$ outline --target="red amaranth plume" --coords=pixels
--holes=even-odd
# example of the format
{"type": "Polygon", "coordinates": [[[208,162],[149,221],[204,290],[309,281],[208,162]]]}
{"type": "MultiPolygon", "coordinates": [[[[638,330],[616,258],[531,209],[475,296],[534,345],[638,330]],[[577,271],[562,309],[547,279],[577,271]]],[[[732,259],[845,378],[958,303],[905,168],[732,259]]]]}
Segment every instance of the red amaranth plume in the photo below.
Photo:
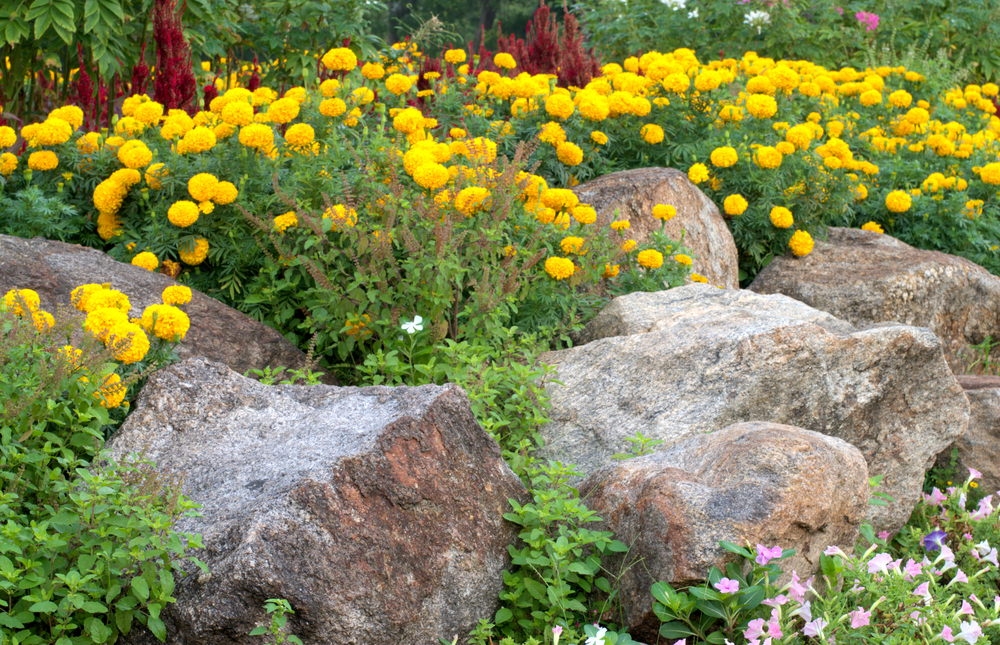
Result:
{"type": "Polygon", "coordinates": [[[205,85],[203,89],[203,109],[209,112],[211,101],[218,97],[219,93],[215,82],[218,77],[217,75],[211,82],[205,85]]]}
{"type": "Polygon", "coordinates": [[[564,14],[564,24],[558,85],[565,87],[584,87],[594,77],[598,75],[600,68],[600,64],[593,48],[589,50],[585,48],[583,35],[580,31],[577,19],[571,14],[566,6],[566,0],[563,0],[564,14]]]}
{"type": "Polygon", "coordinates": [[[257,56],[255,54],[252,67],[252,73],[249,80],[248,79],[247,89],[252,92],[256,91],[261,86],[261,79],[258,70],[259,68],[257,56]]]}
{"type": "Polygon", "coordinates": [[[150,74],[149,66],[145,63],[144,58],[146,43],[144,42],[141,49],[139,58],[137,62],[133,67],[129,92],[133,95],[145,93],[148,85],[150,74]]]}
{"type": "Polygon", "coordinates": [[[154,80],[154,99],[169,109],[184,109],[192,113],[197,107],[194,101],[197,90],[197,83],[193,73],[189,46],[184,37],[180,14],[175,5],[174,0],[156,0],[153,9],[153,19],[154,37],[157,47],[156,73],[154,80]]]}
{"type": "Polygon", "coordinates": [[[94,89],[93,82],[87,69],[85,60],[83,54],[82,45],[78,42],[78,52],[79,70],[76,84],[74,101],[83,112],[85,117],[86,126],[88,130],[93,130],[96,116],[94,109],[94,89]]]}

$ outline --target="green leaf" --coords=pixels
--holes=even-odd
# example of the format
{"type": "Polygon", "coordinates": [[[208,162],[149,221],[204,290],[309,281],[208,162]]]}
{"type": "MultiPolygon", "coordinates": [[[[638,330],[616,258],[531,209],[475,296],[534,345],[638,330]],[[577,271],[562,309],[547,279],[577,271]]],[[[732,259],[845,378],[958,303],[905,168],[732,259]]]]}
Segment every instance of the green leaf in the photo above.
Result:
{"type": "Polygon", "coordinates": [[[105,613],[109,610],[107,608],[104,604],[97,602],[91,601],[83,602],[82,610],[89,613],[105,613]]]}
{"type": "Polygon", "coordinates": [[[33,604],[29,607],[29,611],[35,613],[42,613],[49,614],[58,611],[58,606],[54,603],[50,601],[41,601],[33,604]]]}
{"type": "Polygon", "coordinates": [[[147,620],[147,627],[156,638],[162,642],[166,642],[166,629],[162,620],[158,618],[150,617],[147,620]]]}
{"type": "Polygon", "coordinates": [[[144,602],[149,599],[149,590],[148,585],[145,579],[139,576],[135,576],[131,582],[131,587],[136,597],[140,600],[144,602]]]}
{"type": "Polygon", "coordinates": [[[722,548],[735,554],[740,555],[750,560],[754,559],[754,555],[746,549],[728,541],[720,541],[719,543],[722,548]]]}
{"type": "Polygon", "coordinates": [[[497,625],[508,621],[513,618],[513,613],[509,609],[505,608],[500,608],[497,612],[494,620],[497,625]]]}
{"type": "Polygon", "coordinates": [[[266,634],[268,632],[268,628],[265,626],[260,626],[253,629],[248,635],[254,636],[266,634]]]}

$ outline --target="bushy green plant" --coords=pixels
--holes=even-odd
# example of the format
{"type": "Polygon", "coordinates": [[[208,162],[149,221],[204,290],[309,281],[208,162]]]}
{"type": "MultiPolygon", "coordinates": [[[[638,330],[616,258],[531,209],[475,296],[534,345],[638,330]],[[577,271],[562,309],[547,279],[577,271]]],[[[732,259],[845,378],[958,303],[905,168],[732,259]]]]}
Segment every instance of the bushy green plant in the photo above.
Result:
{"type": "Polygon", "coordinates": [[[287,599],[268,599],[265,604],[265,610],[270,617],[270,624],[256,627],[250,632],[250,636],[269,634],[273,638],[275,645],[280,645],[287,642],[302,645],[302,641],[296,635],[286,635],[284,629],[288,619],[287,615],[295,613],[287,599]]]}
{"type": "Polygon", "coordinates": [[[609,581],[602,573],[601,556],[606,553],[627,551],[626,545],[612,539],[612,532],[587,529],[584,524],[600,521],[595,512],[588,509],[578,497],[576,490],[568,485],[569,478],[580,474],[556,461],[545,464],[529,464],[523,475],[528,481],[533,501],[523,505],[512,499],[513,512],[505,513],[504,518],[522,527],[519,537],[524,546],[510,546],[514,572],[504,572],[505,590],[500,594],[501,608],[493,619],[501,632],[512,637],[542,633],[547,627],[557,623],[567,625],[588,621],[588,594],[596,590],[611,593],[609,581]]]}
{"type": "MultiPolygon", "coordinates": [[[[35,644],[108,643],[128,632],[137,621],[163,641],[166,633],[159,615],[165,605],[173,602],[174,572],[188,549],[200,547],[200,537],[173,531],[177,519],[194,511],[195,506],[181,495],[177,477],[155,471],[151,463],[142,459],[115,464],[100,453],[105,431],[115,423],[107,408],[122,389],[110,351],[92,338],[74,338],[72,320],[60,312],[51,325],[38,327],[31,316],[17,316],[0,304],[0,587],[0,633],[4,642],[35,644]],[[72,339],[77,348],[65,346],[72,339]]],[[[23,297],[17,304],[26,309],[23,297]]]]}
{"type": "Polygon", "coordinates": [[[36,186],[30,186],[11,195],[0,195],[0,209],[4,214],[4,230],[6,234],[24,238],[39,236],[64,241],[76,238],[87,228],[86,218],[75,208],[61,201],[57,196],[45,193],[36,186]]]}

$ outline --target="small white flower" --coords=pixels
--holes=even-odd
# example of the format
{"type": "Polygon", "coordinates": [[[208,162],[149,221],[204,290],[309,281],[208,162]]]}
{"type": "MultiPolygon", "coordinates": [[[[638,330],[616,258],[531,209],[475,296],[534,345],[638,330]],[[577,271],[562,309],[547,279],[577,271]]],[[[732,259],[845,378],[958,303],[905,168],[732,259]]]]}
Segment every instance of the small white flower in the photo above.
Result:
{"type": "Polygon", "coordinates": [[[770,16],[767,11],[753,10],[745,14],[744,24],[757,27],[758,35],[761,31],[761,26],[770,22],[770,16]]]}
{"type": "Polygon", "coordinates": [[[402,329],[411,335],[419,331],[423,331],[423,321],[422,317],[418,315],[414,317],[413,321],[402,325],[402,329]]]}
{"type": "Polygon", "coordinates": [[[672,9],[672,10],[676,11],[686,8],[686,0],[661,0],[661,2],[672,9]]]}
{"type": "Polygon", "coordinates": [[[699,17],[698,9],[696,7],[694,10],[688,13],[688,18],[691,19],[695,19],[699,17]]]}
{"type": "Polygon", "coordinates": [[[601,627],[594,636],[588,638],[585,645],[604,645],[605,642],[604,637],[607,631],[606,628],[601,627]]]}

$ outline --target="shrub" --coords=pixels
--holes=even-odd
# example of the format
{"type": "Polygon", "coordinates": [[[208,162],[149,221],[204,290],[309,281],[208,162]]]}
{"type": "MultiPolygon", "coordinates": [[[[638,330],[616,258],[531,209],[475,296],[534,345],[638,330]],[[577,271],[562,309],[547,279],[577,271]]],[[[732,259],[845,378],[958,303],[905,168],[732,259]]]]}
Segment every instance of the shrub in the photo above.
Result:
{"type": "Polygon", "coordinates": [[[88,333],[80,334],[78,320],[61,311],[55,316],[42,315],[32,291],[9,292],[0,308],[0,509],[3,537],[0,552],[0,631],[3,642],[38,643],[113,642],[137,621],[163,641],[166,633],[159,615],[164,606],[173,601],[174,571],[188,548],[200,547],[200,537],[171,530],[178,517],[192,513],[195,506],[181,495],[178,477],[155,471],[151,463],[141,459],[115,464],[100,453],[106,431],[121,423],[109,411],[123,404],[127,387],[140,376],[135,370],[123,382],[114,358],[126,347],[124,339],[102,341],[88,333]]]}

